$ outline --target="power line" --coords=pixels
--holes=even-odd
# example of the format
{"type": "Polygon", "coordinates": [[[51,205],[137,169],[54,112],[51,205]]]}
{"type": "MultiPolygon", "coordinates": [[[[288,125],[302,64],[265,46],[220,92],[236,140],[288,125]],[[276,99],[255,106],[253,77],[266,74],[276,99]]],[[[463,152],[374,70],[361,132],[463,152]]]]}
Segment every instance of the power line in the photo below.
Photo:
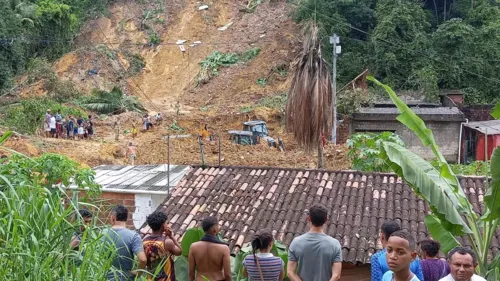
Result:
{"type": "MultiPolygon", "coordinates": [[[[297,7],[300,7],[305,9],[316,13],[324,17],[332,20],[340,24],[362,33],[366,35],[371,37],[372,39],[380,41],[391,45],[396,46],[401,49],[404,49],[430,59],[442,64],[448,65],[448,63],[439,60],[433,57],[428,54],[415,50],[409,49],[401,46],[396,43],[391,42],[387,40],[379,38],[375,38],[369,33],[365,31],[355,27],[350,24],[324,14],[318,12],[305,6],[301,6],[296,4],[291,4],[297,7]]],[[[461,69],[457,66],[456,68],[462,71],[475,76],[500,84],[500,80],[488,77],[482,75],[468,70],[464,68],[461,69]]],[[[452,59],[457,59],[452,56],[448,57],[452,59]]],[[[351,38],[350,39],[358,40],[360,39],[351,38]]],[[[440,55],[447,56],[444,54],[438,54],[440,55]]]]}
{"type": "MultiPolygon", "coordinates": [[[[191,40],[182,39],[187,41],[181,45],[176,42],[161,42],[153,45],[158,46],[176,46],[188,44],[188,42],[194,42],[199,41],[202,43],[196,44],[196,46],[203,45],[237,45],[237,46],[246,44],[250,45],[260,43],[274,43],[276,40],[260,40],[258,39],[246,41],[232,42],[220,42],[216,41],[206,42],[201,42],[200,40],[190,39],[191,40]]],[[[5,37],[0,39],[0,45],[10,45],[15,42],[38,43],[73,43],[74,40],[58,40],[48,39],[29,37],[5,37]]],[[[111,45],[134,46],[144,46],[149,45],[148,43],[116,42],[95,42],[91,43],[89,44],[98,45],[104,45],[102,44],[111,45]]]]}
{"type": "MultiPolygon", "coordinates": [[[[143,89],[139,86],[134,77],[130,77],[133,82],[137,88],[152,105],[157,111],[160,111],[158,107],[156,105],[147,95],[143,89]]],[[[103,36],[106,41],[108,40],[107,36],[105,35],[101,28],[97,25],[97,27],[103,36]]],[[[122,63],[120,59],[118,57],[118,60],[117,60],[119,64],[125,72],[127,71],[125,67],[122,63]]],[[[113,51],[117,52],[116,51],[116,50],[111,47],[113,51]]]]}

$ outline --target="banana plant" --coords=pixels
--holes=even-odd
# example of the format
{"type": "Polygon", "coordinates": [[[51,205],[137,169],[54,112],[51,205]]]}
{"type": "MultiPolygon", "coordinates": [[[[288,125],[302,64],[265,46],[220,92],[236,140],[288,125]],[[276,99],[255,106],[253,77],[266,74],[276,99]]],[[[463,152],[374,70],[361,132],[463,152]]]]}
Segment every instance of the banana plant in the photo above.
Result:
{"type": "Polygon", "coordinates": [[[500,254],[493,258],[490,264],[488,256],[492,238],[499,225],[500,215],[500,149],[495,149],[491,159],[491,169],[492,181],[490,186],[485,179],[485,213],[481,216],[474,211],[471,204],[460,185],[459,181],[439,149],[432,132],[425,124],[395,93],[391,88],[372,77],[368,77],[369,80],[384,88],[400,113],[397,119],[417,135],[424,145],[431,149],[439,164],[437,169],[419,156],[398,144],[383,141],[380,157],[387,162],[395,173],[406,181],[416,194],[424,199],[430,207],[432,214],[426,216],[425,223],[432,237],[440,242],[445,253],[461,243],[455,237],[464,235],[470,242],[472,248],[478,259],[478,273],[491,281],[500,279],[500,254]]]}

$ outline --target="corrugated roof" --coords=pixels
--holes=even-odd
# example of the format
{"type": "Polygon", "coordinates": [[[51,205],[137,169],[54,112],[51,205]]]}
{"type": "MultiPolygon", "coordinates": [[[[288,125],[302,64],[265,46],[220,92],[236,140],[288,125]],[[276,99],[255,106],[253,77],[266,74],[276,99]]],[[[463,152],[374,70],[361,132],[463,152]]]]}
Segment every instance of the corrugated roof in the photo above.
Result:
{"type": "MultiPolygon", "coordinates": [[[[188,228],[199,226],[201,221],[209,215],[215,215],[219,218],[225,238],[229,241],[231,248],[236,250],[250,242],[255,232],[265,228],[272,230],[276,238],[289,245],[292,239],[308,231],[307,210],[313,204],[318,202],[324,204],[329,210],[329,220],[325,229],[328,234],[339,240],[342,246],[344,262],[370,263],[370,256],[382,247],[378,237],[380,225],[386,220],[397,220],[403,228],[411,233],[417,241],[429,237],[424,220],[429,208],[425,202],[414,193],[410,187],[394,174],[374,173],[364,173],[356,171],[335,171],[271,168],[239,167],[211,167],[205,168],[193,167],[179,183],[164,204],[159,207],[167,213],[173,231],[179,238],[188,228]]],[[[484,177],[462,177],[460,182],[474,209],[479,214],[483,213],[484,177]]],[[[490,247],[493,254],[497,254],[499,250],[500,230],[497,230],[490,247]]]]}
{"type": "Polygon", "coordinates": [[[490,120],[486,121],[478,121],[465,123],[464,126],[478,131],[483,134],[491,135],[495,135],[500,134],[500,120],[490,120]]]}
{"type": "Polygon", "coordinates": [[[169,187],[174,187],[189,170],[189,166],[179,165],[170,165],[170,183],[167,184],[168,179],[167,164],[162,165],[148,165],[132,166],[108,165],[98,166],[94,168],[96,175],[95,181],[103,187],[103,192],[107,189],[118,189],[144,191],[168,191],[169,187]]]}

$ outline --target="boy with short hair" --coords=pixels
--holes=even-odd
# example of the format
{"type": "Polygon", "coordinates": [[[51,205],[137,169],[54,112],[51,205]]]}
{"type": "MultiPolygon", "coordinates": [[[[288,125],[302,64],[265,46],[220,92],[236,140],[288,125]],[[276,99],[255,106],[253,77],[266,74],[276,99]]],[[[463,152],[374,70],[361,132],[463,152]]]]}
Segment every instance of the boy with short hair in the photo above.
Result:
{"type": "Polygon", "coordinates": [[[417,258],[416,245],[414,238],[408,232],[401,230],[392,233],[387,242],[387,250],[386,259],[390,270],[385,273],[382,278],[382,281],[421,281],[410,269],[410,264],[417,258]]]}
{"type": "MultiPolygon", "coordinates": [[[[147,259],[146,269],[153,275],[157,274],[154,278],[155,281],[175,281],[176,279],[175,275],[174,260],[173,256],[179,256],[183,253],[180,245],[174,237],[170,228],[167,224],[167,215],[162,211],[156,211],[148,216],[146,220],[153,233],[143,239],[143,243],[144,249],[147,259]],[[160,270],[157,268],[161,266],[160,270]]],[[[148,278],[148,280],[152,280],[152,278],[148,278]]]]}

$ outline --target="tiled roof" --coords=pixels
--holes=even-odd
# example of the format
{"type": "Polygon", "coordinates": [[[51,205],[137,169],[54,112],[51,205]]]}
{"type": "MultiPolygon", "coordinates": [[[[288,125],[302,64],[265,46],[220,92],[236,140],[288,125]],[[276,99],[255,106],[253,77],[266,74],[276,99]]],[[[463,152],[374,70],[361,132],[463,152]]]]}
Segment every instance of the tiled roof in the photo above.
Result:
{"type": "Polygon", "coordinates": [[[110,165],[102,165],[94,168],[96,175],[95,179],[97,183],[101,185],[104,192],[108,189],[133,190],[142,191],[158,191],[167,193],[169,187],[174,187],[189,169],[189,166],[174,165],[170,165],[170,183],[167,184],[169,171],[168,173],[167,165],[146,165],[132,166],[110,165]]]}
{"type": "MultiPolygon", "coordinates": [[[[339,240],[343,248],[343,257],[346,262],[369,263],[371,255],[381,247],[378,235],[380,225],[387,219],[395,219],[418,240],[429,237],[424,222],[424,218],[429,209],[425,202],[417,197],[408,186],[393,174],[363,173],[356,171],[335,171],[237,167],[205,168],[193,167],[184,177],[161,208],[168,214],[172,229],[179,237],[189,228],[198,226],[202,219],[209,215],[215,215],[219,218],[225,237],[234,251],[249,242],[256,230],[266,228],[274,231],[275,238],[289,245],[293,238],[307,231],[307,210],[313,203],[320,202],[329,208],[329,218],[326,229],[326,233],[339,240]]],[[[476,212],[482,213],[482,203],[484,178],[476,177],[468,177],[459,179],[476,212]]],[[[491,249],[495,255],[499,250],[500,229],[491,243],[491,249]]]]}

